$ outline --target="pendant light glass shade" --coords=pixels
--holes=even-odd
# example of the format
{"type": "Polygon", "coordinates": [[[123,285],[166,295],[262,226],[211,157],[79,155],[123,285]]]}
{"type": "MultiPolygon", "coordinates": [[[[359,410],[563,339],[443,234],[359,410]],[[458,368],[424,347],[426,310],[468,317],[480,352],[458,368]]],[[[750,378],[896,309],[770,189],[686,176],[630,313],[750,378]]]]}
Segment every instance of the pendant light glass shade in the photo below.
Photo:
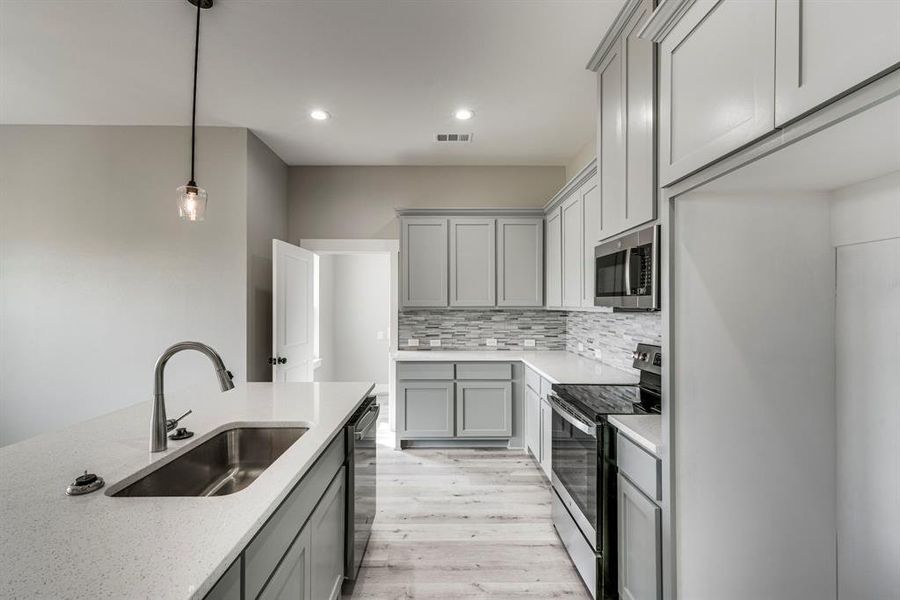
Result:
{"type": "Polygon", "coordinates": [[[207,193],[205,189],[196,186],[193,181],[188,184],[177,188],[178,196],[178,211],[181,219],[187,221],[204,221],[207,202],[207,193]]]}

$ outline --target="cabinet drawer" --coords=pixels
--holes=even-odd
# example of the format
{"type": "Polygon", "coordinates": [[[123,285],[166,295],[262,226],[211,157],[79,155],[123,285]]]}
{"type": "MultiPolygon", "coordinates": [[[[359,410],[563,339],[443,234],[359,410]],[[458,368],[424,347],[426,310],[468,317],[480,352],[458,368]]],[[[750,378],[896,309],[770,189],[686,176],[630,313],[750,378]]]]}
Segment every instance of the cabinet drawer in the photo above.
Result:
{"type": "Polygon", "coordinates": [[[540,384],[540,389],[539,391],[541,398],[547,398],[551,391],[552,387],[552,383],[547,380],[542,378],[540,384]]]}
{"type": "Polygon", "coordinates": [[[536,394],[540,394],[541,387],[541,378],[539,374],[531,369],[526,367],[525,370],[526,383],[536,394]]]}
{"type": "Polygon", "coordinates": [[[512,365],[509,363],[491,363],[458,363],[456,366],[456,379],[461,380],[512,380],[512,365]]]}
{"type": "Polygon", "coordinates": [[[343,429],[292,491],[246,548],[244,555],[244,574],[245,598],[256,598],[312,512],[316,504],[326,491],[335,474],[342,466],[346,458],[345,437],[343,429]]]}
{"type": "Polygon", "coordinates": [[[643,492],[651,498],[657,501],[661,501],[661,478],[660,461],[655,457],[619,433],[617,439],[617,464],[619,472],[623,474],[643,492]]]}
{"type": "Polygon", "coordinates": [[[454,377],[454,369],[452,363],[433,363],[429,362],[417,363],[404,363],[397,363],[397,380],[452,380],[454,377]]]}

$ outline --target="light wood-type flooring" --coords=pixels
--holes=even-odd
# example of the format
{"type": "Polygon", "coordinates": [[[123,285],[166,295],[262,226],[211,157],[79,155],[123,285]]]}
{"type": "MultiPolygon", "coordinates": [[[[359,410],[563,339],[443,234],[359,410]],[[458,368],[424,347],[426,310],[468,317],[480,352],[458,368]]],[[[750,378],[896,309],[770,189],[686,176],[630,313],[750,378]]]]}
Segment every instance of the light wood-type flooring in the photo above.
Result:
{"type": "Polygon", "coordinates": [[[445,599],[449,600],[492,599],[591,599],[551,525],[550,489],[533,460],[522,451],[483,449],[419,449],[396,451],[390,446],[393,437],[385,420],[379,423],[378,472],[377,478],[378,510],[372,535],[356,585],[346,599],[445,599]]]}

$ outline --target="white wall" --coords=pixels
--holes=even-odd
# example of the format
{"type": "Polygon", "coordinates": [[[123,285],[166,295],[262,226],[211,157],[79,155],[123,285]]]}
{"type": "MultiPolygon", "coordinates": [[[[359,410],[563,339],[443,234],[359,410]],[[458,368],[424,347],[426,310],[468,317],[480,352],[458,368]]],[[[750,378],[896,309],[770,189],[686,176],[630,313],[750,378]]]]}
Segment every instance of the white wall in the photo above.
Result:
{"type": "Polygon", "coordinates": [[[677,596],[689,600],[827,599],[835,597],[835,430],[833,321],[834,317],[834,265],[827,195],[756,195],[730,196],[695,193],[676,199],[673,222],[672,367],[672,401],[677,596]]]}
{"type": "Polygon", "coordinates": [[[541,207],[565,184],[565,169],[561,167],[397,167],[387,166],[365,167],[316,167],[296,166],[289,169],[289,239],[296,244],[301,238],[336,239],[399,239],[399,224],[395,212],[396,208],[541,207]]]}
{"type": "Polygon", "coordinates": [[[287,167],[280,158],[252,133],[248,131],[247,138],[247,342],[246,370],[248,381],[271,381],[271,367],[266,360],[272,355],[272,239],[287,240],[287,167]]]}
{"type": "Polygon", "coordinates": [[[835,378],[837,413],[837,538],[839,599],[846,600],[861,598],[886,599],[895,597],[900,586],[900,417],[900,379],[896,376],[900,362],[900,173],[893,174],[838,190],[832,195],[832,241],[836,247],[836,359],[835,378]]]}
{"type": "MultiPolygon", "coordinates": [[[[151,398],[153,364],[163,348],[184,338],[205,341],[218,350],[238,381],[245,380],[247,272],[246,225],[246,130],[226,128],[199,129],[197,181],[210,192],[206,222],[188,224],[177,219],[175,189],[189,178],[189,128],[143,127],[2,126],[0,134],[0,444],[5,444],[151,398]]],[[[177,389],[194,384],[218,389],[206,357],[188,352],[172,361],[167,369],[166,388],[177,389]]]]}
{"type": "Polygon", "coordinates": [[[333,376],[335,381],[372,381],[384,385],[388,384],[390,304],[390,262],[388,254],[346,254],[334,256],[334,308],[333,325],[334,329],[333,376]],[[382,338],[378,339],[377,333],[382,332],[382,338]]]}
{"type": "Polygon", "coordinates": [[[565,177],[566,181],[571,180],[576,175],[590,162],[595,159],[597,155],[596,142],[596,137],[592,136],[579,150],[565,166],[565,177]]]}
{"type": "Polygon", "coordinates": [[[318,283],[319,303],[318,316],[319,356],[322,360],[321,365],[314,372],[313,381],[335,381],[334,375],[335,363],[335,329],[334,325],[335,303],[335,255],[322,254],[319,256],[318,283]]]}

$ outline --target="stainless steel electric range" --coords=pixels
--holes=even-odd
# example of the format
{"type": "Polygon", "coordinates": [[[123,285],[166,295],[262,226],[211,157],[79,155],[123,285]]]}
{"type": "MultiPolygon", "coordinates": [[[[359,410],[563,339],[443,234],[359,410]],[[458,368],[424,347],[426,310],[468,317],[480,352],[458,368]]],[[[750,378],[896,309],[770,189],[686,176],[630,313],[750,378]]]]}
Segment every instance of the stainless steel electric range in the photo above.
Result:
{"type": "Polygon", "coordinates": [[[633,366],[640,371],[640,382],[636,385],[553,385],[550,398],[553,409],[551,450],[553,523],[578,571],[594,598],[605,600],[618,600],[617,557],[617,503],[616,430],[608,421],[607,415],[646,414],[659,414],[661,409],[661,351],[659,346],[639,344],[633,355],[633,366]]]}

